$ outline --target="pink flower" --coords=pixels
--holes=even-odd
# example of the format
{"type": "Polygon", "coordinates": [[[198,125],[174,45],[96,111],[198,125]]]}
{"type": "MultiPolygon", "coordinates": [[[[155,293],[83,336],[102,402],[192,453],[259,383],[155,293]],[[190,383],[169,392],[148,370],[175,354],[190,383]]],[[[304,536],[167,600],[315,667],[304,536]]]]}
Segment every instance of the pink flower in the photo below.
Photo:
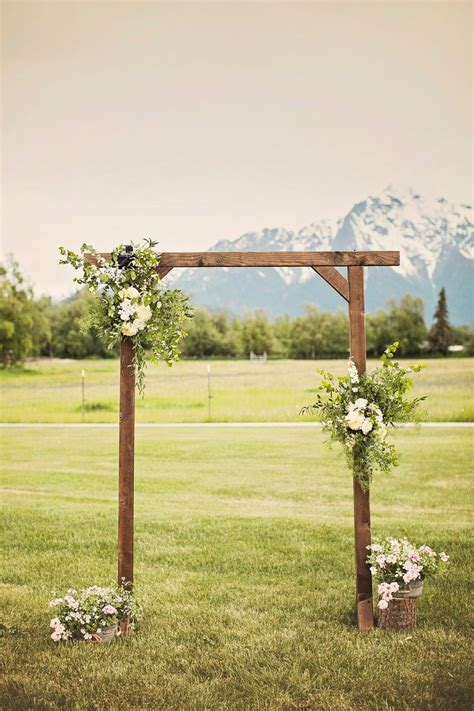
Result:
{"type": "Polygon", "coordinates": [[[433,557],[436,555],[435,552],[428,546],[424,545],[419,548],[420,552],[426,554],[431,557],[433,557]]]}
{"type": "Polygon", "coordinates": [[[50,635],[52,640],[55,642],[57,642],[61,640],[61,634],[55,631],[50,635]]]}
{"type": "Polygon", "coordinates": [[[439,555],[439,558],[444,562],[448,562],[449,558],[449,554],[448,556],[445,552],[441,552],[439,555]]]}
{"type": "Polygon", "coordinates": [[[388,601],[384,599],[381,599],[378,603],[378,608],[381,609],[386,609],[388,606],[388,601]]]}
{"type": "Polygon", "coordinates": [[[384,568],[386,563],[386,559],[385,555],[381,554],[376,557],[376,563],[382,568],[384,568]]]}
{"type": "Polygon", "coordinates": [[[111,605],[107,605],[102,608],[102,612],[105,614],[110,615],[116,614],[117,612],[116,608],[111,605]]]}

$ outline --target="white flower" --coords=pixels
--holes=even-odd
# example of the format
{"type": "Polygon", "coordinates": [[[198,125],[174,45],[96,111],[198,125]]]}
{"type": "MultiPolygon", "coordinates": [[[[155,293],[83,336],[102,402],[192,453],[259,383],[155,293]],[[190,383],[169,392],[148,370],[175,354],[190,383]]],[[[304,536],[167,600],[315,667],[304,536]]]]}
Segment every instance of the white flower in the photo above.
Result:
{"type": "Polygon", "coordinates": [[[365,418],[362,423],[361,428],[362,431],[364,435],[367,435],[373,428],[372,422],[367,418],[365,418]]]}
{"type": "Polygon", "coordinates": [[[117,612],[116,608],[111,605],[107,605],[102,608],[102,612],[105,614],[112,615],[116,613],[118,613],[117,612]]]}
{"type": "Polygon", "coordinates": [[[66,595],[64,598],[65,602],[67,602],[68,606],[72,609],[76,610],[79,606],[79,602],[76,600],[70,595],[66,595]]]}
{"type": "Polygon", "coordinates": [[[359,378],[357,369],[353,361],[349,360],[348,366],[348,370],[349,376],[351,383],[355,384],[359,382],[359,378]]]}
{"type": "Polygon", "coordinates": [[[122,334],[126,336],[135,336],[138,330],[135,324],[135,322],[132,323],[127,323],[122,326],[121,329],[122,334]]]}
{"type": "Polygon", "coordinates": [[[376,557],[376,563],[382,568],[384,568],[386,564],[386,559],[385,555],[381,554],[376,557]]]}
{"type": "Polygon", "coordinates": [[[381,599],[378,603],[378,608],[381,609],[386,609],[388,606],[388,601],[384,599],[381,599]]]}
{"type": "Polygon", "coordinates": [[[346,415],[345,420],[347,425],[350,429],[355,431],[360,430],[364,421],[364,417],[361,413],[356,410],[352,410],[346,415]]]}
{"type": "Polygon", "coordinates": [[[134,287],[129,287],[125,289],[124,289],[119,292],[119,296],[122,298],[131,299],[137,299],[140,295],[139,291],[134,287]]]}
{"type": "Polygon", "coordinates": [[[61,639],[61,634],[60,634],[55,631],[50,635],[50,636],[53,641],[56,642],[60,641],[61,639]]]}
{"type": "Polygon", "coordinates": [[[371,575],[374,576],[376,575],[377,571],[376,567],[372,566],[370,568],[371,575]]]}
{"type": "Polygon", "coordinates": [[[362,398],[358,398],[355,402],[354,405],[355,403],[356,408],[361,409],[365,409],[366,405],[367,407],[368,402],[366,399],[362,398]]]}
{"type": "Polygon", "coordinates": [[[55,628],[62,623],[60,621],[58,617],[51,619],[50,626],[51,628],[55,628]]]}
{"type": "Polygon", "coordinates": [[[133,305],[129,299],[125,299],[121,304],[118,310],[119,315],[121,319],[125,321],[128,320],[135,314],[137,307],[133,305]]]}
{"type": "Polygon", "coordinates": [[[399,589],[399,585],[397,582],[393,582],[389,584],[390,593],[397,592],[399,589]]]}
{"type": "Polygon", "coordinates": [[[152,315],[152,311],[149,305],[140,305],[136,307],[136,314],[137,318],[141,321],[145,322],[149,321],[152,315]]]}
{"type": "Polygon", "coordinates": [[[132,323],[138,331],[142,330],[145,328],[146,324],[144,321],[138,318],[132,322],[132,323]]]}
{"type": "Polygon", "coordinates": [[[445,552],[441,552],[439,555],[439,558],[444,562],[448,562],[449,560],[449,554],[448,556],[445,552]]]}

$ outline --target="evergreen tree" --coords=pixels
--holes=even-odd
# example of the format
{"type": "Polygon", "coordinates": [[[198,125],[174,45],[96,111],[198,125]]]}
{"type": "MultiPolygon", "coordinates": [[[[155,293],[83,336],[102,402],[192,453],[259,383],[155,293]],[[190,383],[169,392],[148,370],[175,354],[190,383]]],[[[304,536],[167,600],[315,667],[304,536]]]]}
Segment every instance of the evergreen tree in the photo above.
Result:
{"type": "Polygon", "coordinates": [[[430,348],[433,353],[447,355],[449,346],[452,342],[452,330],[448,318],[448,312],[445,288],[442,288],[439,294],[437,306],[434,316],[434,322],[430,331],[429,338],[430,348]]]}

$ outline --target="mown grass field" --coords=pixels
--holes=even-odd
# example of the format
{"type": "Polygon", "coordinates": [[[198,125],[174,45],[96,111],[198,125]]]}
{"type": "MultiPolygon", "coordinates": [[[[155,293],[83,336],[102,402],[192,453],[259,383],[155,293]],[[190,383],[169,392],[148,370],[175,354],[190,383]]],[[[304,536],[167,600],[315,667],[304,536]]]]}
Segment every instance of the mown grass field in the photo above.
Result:
{"type": "MultiPolygon", "coordinates": [[[[400,534],[450,552],[452,562],[449,576],[429,582],[418,605],[418,628],[409,633],[356,632],[353,614],[352,484],[335,450],[325,448],[321,432],[304,429],[170,429],[137,431],[136,504],[136,589],[146,612],[140,634],[109,646],[78,643],[56,646],[48,640],[49,591],[112,581],[115,576],[117,435],[114,430],[3,430],[2,435],[2,623],[15,631],[3,637],[2,709],[186,710],[190,709],[358,711],[463,711],[472,708],[471,644],[469,634],[470,598],[470,484],[474,444],[469,429],[402,430],[396,434],[403,463],[391,477],[377,479],[372,490],[373,534],[400,534]]],[[[115,379],[115,366],[108,364],[111,381],[115,379]]],[[[308,383],[301,377],[302,393],[308,383]]]]}
{"type": "MultiPolygon", "coordinates": [[[[3,399],[0,417],[3,422],[81,422],[81,369],[86,370],[86,401],[85,422],[116,422],[118,414],[118,393],[119,369],[117,360],[73,361],[44,361],[29,363],[25,371],[0,371],[0,383],[3,399]]],[[[216,422],[237,421],[299,421],[301,407],[312,402],[314,391],[320,379],[316,368],[326,368],[341,374],[345,372],[346,362],[333,361],[270,361],[263,363],[244,361],[211,361],[211,420],[216,422]]],[[[148,369],[146,398],[137,398],[137,422],[201,422],[209,420],[207,366],[206,361],[186,361],[169,368],[163,365],[150,365],[148,369]]],[[[474,421],[474,358],[450,359],[426,360],[427,368],[416,376],[415,395],[427,395],[425,419],[433,421],[474,421]]],[[[376,364],[372,361],[369,368],[376,364]]]]}

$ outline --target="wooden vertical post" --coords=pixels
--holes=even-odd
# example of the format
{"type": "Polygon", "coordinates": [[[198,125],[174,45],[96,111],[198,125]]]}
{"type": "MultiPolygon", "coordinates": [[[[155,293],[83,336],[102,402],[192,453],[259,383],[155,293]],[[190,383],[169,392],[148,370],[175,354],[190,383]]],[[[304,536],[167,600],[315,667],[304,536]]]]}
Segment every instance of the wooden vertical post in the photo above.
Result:
{"type": "Polygon", "coordinates": [[[120,359],[120,405],[119,428],[119,499],[118,522],[118,584],[130,589],[133,585],[133,549],[134,527],[134,450],[135,428],[135,370],[133,364],[133,344],[131,339],[126,337],[121,340],[120,359]]]}
{"type": "MultiPolygon", "coordinates": [[[[356,578],[356,606],[358,629],[363,630],[372,629],[374,625],[372,591],[372,582],[369,567],[365,562],[368,553],[367,547],[371,542],[370,519],[370,493],[363,491],[358,481],[354,479],[353,485],[355,550],[356,578]]],[[[364,373],[366,369],[366,345],[364,291],[364,275],[362,266],[349,266],[348,270],[349,298],[350,352],[359,373],[364,373]]]]}

